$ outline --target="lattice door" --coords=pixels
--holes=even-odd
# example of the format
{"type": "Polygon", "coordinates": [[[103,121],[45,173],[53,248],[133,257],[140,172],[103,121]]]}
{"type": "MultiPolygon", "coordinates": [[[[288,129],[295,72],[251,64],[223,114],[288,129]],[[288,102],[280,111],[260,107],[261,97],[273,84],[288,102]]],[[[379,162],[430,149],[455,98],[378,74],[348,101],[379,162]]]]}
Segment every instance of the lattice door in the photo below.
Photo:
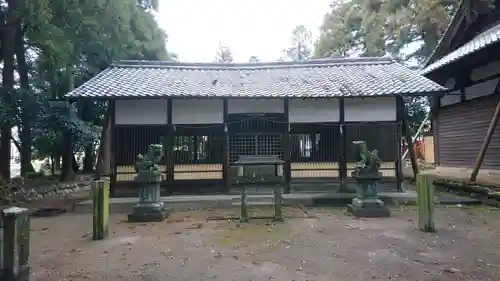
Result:
{"type": "Polygon", "coordinates": [[[282,136],[279,134],[237,134],[230,137],[229,142],[229,154],[231,163],[238,160],[239,155],[256,156],[277,156],[283,158],[282,140],[282,136]]]}

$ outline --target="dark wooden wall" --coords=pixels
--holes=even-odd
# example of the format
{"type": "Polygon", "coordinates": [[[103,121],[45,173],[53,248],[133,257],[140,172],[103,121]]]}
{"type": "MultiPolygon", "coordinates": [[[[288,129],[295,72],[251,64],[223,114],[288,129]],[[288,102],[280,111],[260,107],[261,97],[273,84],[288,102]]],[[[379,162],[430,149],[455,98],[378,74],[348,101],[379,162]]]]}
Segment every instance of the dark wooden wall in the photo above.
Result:
{"type": "MultiPolygon", "coordinates": [[[[437,161],[440,166],[457,167],[466,167],[470,168],[474,167],[477,156],[487,131],[497,103],[500,99],[500,93],[491,95],[440,108],[439,113],[434,123],[437,128],[435,128],[435,143],[437,150],[437,161]]],[[[491,169],[500,169],[500,128],[497,127],[485,156],[482,168],[491,169]]]]}

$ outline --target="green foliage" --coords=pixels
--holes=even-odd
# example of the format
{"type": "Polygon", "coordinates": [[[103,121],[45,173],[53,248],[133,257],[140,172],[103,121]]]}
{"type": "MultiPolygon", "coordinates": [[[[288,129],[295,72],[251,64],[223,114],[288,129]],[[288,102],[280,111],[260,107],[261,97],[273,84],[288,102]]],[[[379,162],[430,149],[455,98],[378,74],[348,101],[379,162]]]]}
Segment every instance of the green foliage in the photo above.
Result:
{"type": "MultiPolygon", "coordinates": [[[[440,38],[444,33],[452,16],[459,4],[460,0],[353,0],[349,1],[338,1],[331,5],[331,10],[325,17],[321,28],[319,38],[315,44],[314,57],[318,58],[346,56],[379,56],[390,55],[404,63],[421,63],[431,54],[436,47],[440,38]]],[[[424,120],[428,110],[428,102],[426,98],[416,97],[406,100],[406,104],[410,118],[409,122],[412,130],[416,131],[420,124],[424,120]]]]}
{"type": "Polygon", "coordinates": [[[321,34],[315,45],[314,57],[330,57],[351,55],[370,56],[378,56],[390,54],[405,61],[412,59],[421,62],[430,55],[437,45],[439,39],[448,26],[451,16],[459,5],[459,0],[442,1],[428,0],[354,0],[350,1],[339,1],[331,6],[331,10],[325,17],[321,29],[321,34]],[[417,46],[410,49],[405,47],[411,46],[417,46]]]}

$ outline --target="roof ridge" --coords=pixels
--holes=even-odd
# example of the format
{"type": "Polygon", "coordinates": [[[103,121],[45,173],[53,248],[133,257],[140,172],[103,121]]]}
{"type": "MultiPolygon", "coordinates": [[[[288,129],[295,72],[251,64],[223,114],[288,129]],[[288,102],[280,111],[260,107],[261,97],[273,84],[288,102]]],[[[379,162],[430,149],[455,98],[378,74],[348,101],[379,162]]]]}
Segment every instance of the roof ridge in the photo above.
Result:
{"type": "Polygon", "coordinates": [[[146,67],[153,68],[168,68],[191,69],[258,69],[281,68],[321,67],[340,65],[352,65],[375,64],[386,64],[397,63],[392,57],[357,57],[355,58],[337,58],[315,59],[303,61],[270,62],[248,63],[225,63],[203,62],[187,62],[165,61],[135,60],[123,60],[112,64],[111,67],[134,68],[142,68],[146,67]]]}

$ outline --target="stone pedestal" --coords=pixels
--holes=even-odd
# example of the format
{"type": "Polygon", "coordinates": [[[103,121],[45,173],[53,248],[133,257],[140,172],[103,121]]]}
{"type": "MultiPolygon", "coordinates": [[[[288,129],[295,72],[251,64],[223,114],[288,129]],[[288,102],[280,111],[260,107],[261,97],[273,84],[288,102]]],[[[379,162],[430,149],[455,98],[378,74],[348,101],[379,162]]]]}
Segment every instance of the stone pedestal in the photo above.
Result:
{"type": "Polygon", "coordinates": [[[241,196],[240,201],[241,199],[240,212],[240,222],[244,222],[245,223],[249,221],[248,212],[248,207],[247,190],[245,186],[242,186],[241,196]]]}
{"type": "Polygon", "coordinates": [[[5,281],[28,281],[30,278],[30,268],[28,263],[30,250],[30,225],[28,209],[23,208],[14,207],[3,210],[3,232],[2,263],[0,280],[5,281]]]}
{"type": "Polygon", "coordinates": [[[282,194],[282,187],[280,186],[275,186],[274,189],[274,206],[275,212],[273,221],[284,221],[283,215],[282,212],[283,199],[282,194]]]}
{"type": "Polygon", "coordinates": [[[141,183],[139,189],[139,202],[135,205],[132,213],[128,215],[128,222],[155,222],[164,221],[168,216],[170,210],[166,209],[164,204],[161,200],[160,195],[160,185],[159,181],[157,182],[141,183]]]}
{"type": "Polygon", "coordinates": [[[378,197],[376,186],[377,182],[382,179],[382,173],[378,172],[369,174],[358,171],[353,171],[351,175],[356,179],[357,185],[357,197],[353,199],[351,204],[348,204],[347,209],[350,213],[357,217],[373,218],[376,217],[390,217],[390,211],[378,197]]]}
{"type": "Polygon", "coordinates": [[[356,217],[372,218],[379,217],[390,217],[390,211],[384,204],[381,200],[375,198],[369,199],[364,199],[354,198],[351,204],[348,204],[347,208],[348,212],[352,214],[356,217]]]}

